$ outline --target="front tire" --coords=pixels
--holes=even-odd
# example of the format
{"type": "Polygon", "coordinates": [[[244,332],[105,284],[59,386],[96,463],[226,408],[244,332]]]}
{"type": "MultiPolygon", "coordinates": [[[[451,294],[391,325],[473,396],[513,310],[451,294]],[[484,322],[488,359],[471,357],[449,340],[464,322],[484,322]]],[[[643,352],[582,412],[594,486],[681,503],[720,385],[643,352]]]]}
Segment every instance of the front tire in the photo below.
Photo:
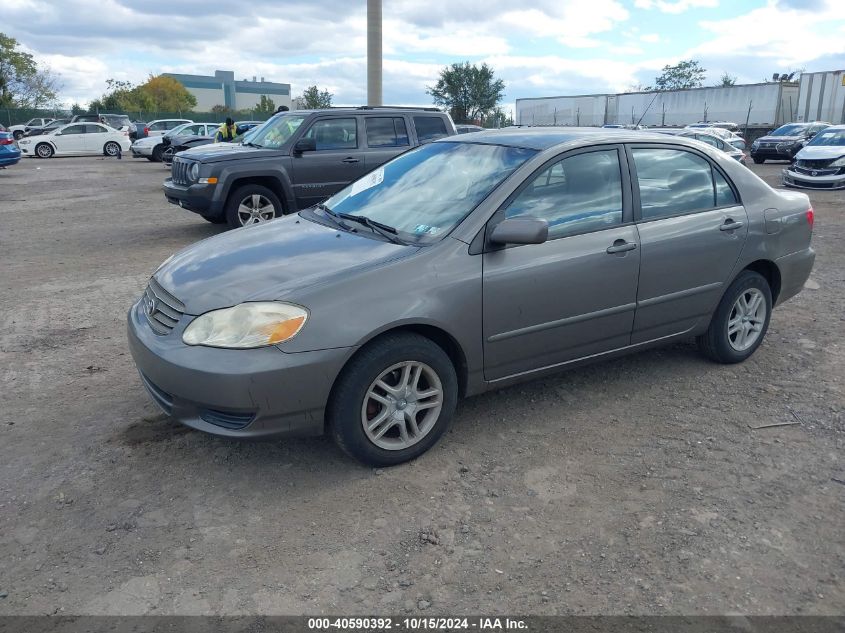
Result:
{"type": "Polygon", "coordinates": [[[39,143],[35,149],[36,156],[39,158],[47,159],[52,157],[54,153],[53,147],[46,143],[39,143]]]}
{"type": "Polygon", "coordinates": [[[766,161],[765,160],[764,158],[756,157],[752,157],[755,164],[762,164],[766,161]]]}
{"type": "Polygon", "coordinates": [[[13,136],[16,141],[19,141],[24,136],[24,132],[19,130],[13,132],[13,136]]]}
{"type": "Polygon", "coordinates": [[[283,215],[283,206],[277,195],[270,189],[261,185],[253,184],[248,184],[238,188],[230,195],[226,206],[225,215],[230,228],[237,228],[266,222],[283,215]]]}
{"type": "Polygon", "coordinates": [[[449,428],[457,402],[458,384],[455,369],[449,357],[442,348],[430,340],[417,334],[404,333],[384,336],[361,350],[343,370],[334,387],[327,406],[328,431],[335,443],[348,455],[368,465],[377,466],[395,465],[417,457],[431,448],[449,428]]]}
{"type": "Polygon", "coordinates": [[[154,162],[161,162],[163,155],[163,149],[161,145],[157,145],[152,152],[151,160],[154,162]]]}
{"type": "Polygon", "coordinates": [[[713,361],[726,364],[739,363],[750,357],[761,344],[768,328],[772,309],[772,301],[771,290],[767,281],[763,276],[753,271],[745,270],[733,281],[724,294],[706,332],[696,339],[702,353],[713,361]]]}

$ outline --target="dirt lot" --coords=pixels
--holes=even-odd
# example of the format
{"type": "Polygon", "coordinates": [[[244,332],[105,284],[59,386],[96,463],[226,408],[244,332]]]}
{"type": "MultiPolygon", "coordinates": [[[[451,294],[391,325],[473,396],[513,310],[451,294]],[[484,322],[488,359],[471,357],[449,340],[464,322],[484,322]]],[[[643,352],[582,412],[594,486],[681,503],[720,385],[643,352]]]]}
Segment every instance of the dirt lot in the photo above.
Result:
{"type": "MultiPolygon", "coordinates": [[[[183,428],[162,417],[144,392],[127,350],[124,315],[158,264],[177,249],[222,230],[165,202],[159,188],[165,169],[145,161],[76,158],[23,161],[0,176],[0,614],[390,613],[679,614],[845,614],[845,464],[843,460],[845,395],[845,193],[815,192],[817,264],[807,290],[775,312],[765,345],[743,366],[719,366],[704,361],[691,343],[644,353],[462,402],[451,433],[431,452],[413,463],[377,472],[346,459],[326,439],[261,443],[222,440],[183,428]],[[781,422],[795,425],[753,430],[748,426],[781,422]]],[[[774,184],[782,166],[769,164],[754,169],[774,184]]]]}

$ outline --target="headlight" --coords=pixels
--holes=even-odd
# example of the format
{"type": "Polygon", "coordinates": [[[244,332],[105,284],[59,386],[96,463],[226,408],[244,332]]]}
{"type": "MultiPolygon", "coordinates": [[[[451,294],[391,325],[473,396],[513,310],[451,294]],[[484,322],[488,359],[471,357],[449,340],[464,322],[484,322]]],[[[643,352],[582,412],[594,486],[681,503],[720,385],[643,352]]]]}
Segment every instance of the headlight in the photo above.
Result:
{"type": "Polygon", "coordinates": [[[239,349],[255,348],[277,344],[291,339],[301,330],[308,316],[307,311],[299,306],[278,302],[256,302],[241,304],[233,307],[209,312],[192,321],[185,330],[182,337],[184,344],[239,349]]]}
{"type": "Polygon", "coordinates": [[[830,167],[841,167],[845,166],[845,156],[843,156],[831,163],[830,167]]]}
{"type": "Polygon", "coordinates": [[[193,181],[197,181],[199,177],[199,163],[195,163],[191,166],[190,171],[190,177],[193,181]]]}
{"type": "Polygon", "coordinates": [[[32,142],[29,140],[22,139],[18,141],[19,144],[26,145],[30,144],[32,142]]]}

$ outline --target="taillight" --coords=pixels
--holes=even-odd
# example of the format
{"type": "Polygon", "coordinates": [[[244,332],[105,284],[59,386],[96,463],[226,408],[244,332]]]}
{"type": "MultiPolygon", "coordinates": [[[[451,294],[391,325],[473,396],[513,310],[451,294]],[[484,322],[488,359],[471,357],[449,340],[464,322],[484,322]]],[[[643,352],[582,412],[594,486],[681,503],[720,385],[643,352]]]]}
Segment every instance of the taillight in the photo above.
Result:
{"type": "Polygon", "coordinates": [[[0,138],[0,145],[10,145],[14,143],[14,139],[12,138],[0,138]]]}
{"type": "Polygon", "coordinates": [[[811,229],[813,228],[814,224],[814,211],[812,207],[811,207],[807,210],[806,215],[806,217],[811,229]]]}
{"type": "Polygon", "coordinates": [[[144,131],[145,136],[149,134],[150,127],[146,127],[145,126],[144,131]]]}

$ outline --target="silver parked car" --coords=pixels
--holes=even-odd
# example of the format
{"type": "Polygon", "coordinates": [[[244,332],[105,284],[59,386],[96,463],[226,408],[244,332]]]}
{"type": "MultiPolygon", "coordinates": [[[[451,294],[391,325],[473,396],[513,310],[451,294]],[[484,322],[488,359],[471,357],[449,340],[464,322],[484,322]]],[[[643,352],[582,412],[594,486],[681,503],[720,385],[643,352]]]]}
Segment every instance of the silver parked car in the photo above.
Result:
{"type": "Polygon", "coordinates": [[[711,133],[710,129],[696,129],[692,130],[685,130],[677,135],[684,138],[692,138],[707,144],[723,151],[731,157],[744,165],[746,164],[746,155],[747,154],[719,136],[711,133]]]}
{"type": "Polygon", "coordinates": [[[519,128],[445,138],[410,150],[350,184],[321,204],[264,224],[234,230],[188,247],[161,265],[128,315],[129,345],[147,391],[166,413],[194,428],[234,438],[329,433],[343,450],[368,464],[394,464],[419,456],[441,437],[450,423],[458,398],[655,345],[695,336],[704,355],[723,364],[744,361],[761,345],[774,307],[800,292],[816,257],[810,246],[814,214],[805,193],[775,190],[724,153],[691,140],[635,131],[567,128],[519,128]]]}
{"type": "Polygon", "coordinates": [[[845,189],[845,125],[830,126],[823,130],[810,140],[804,148],[799,151],[793,164],[783,171],[783,184],[787,186],[814,189],[845,189]]]}

